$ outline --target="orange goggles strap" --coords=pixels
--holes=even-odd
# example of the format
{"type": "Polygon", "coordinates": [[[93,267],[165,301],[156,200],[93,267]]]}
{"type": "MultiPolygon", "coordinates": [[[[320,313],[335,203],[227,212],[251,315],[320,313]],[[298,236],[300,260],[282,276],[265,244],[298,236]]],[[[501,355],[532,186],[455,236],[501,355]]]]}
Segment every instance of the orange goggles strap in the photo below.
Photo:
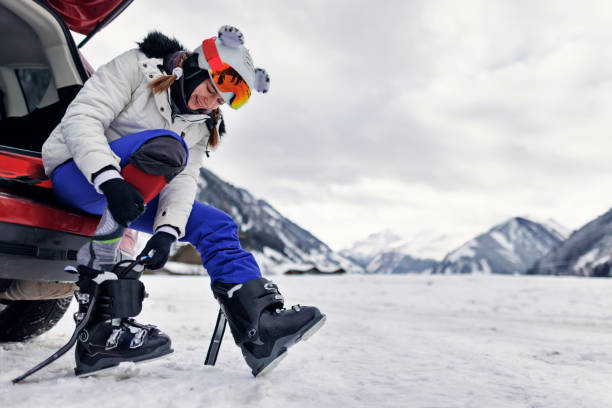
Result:
{"type": "Polygon", "coordinates": [[[251,93],[250,89],[248,85],[236,70],[226,63],[221,60],[215,42],[215,37],[203,40],[202,45],[204,55],[210,67],[210,73],[213,81],[219,92],[224,93],[233,93],[233,96],[229,104],[232,108],[237,109],[246,103],[250,97],[251,93]],[[227,81],[225,77],[229,75],[234,80],[227,81]]]}
{"type": "Polygon", "coordinates": [[[218,53],[215,42],[215,37],[213,37],[203,41],[202,46],[203,51],[206,59],[210,66],[213,71],[217,71],[222,69],[222,61],[218,53]]]}

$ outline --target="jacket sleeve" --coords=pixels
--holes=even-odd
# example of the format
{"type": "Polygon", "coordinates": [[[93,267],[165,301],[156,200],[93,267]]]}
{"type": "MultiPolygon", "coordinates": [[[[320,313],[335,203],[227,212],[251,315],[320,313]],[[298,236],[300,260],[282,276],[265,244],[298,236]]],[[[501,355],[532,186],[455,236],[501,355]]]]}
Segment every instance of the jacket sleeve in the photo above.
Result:
{"type": "Polygon", "coordinates": [[[196,196],[200,167],[201,167],[208,137],[203,137],[198,143],[189,149],[189,157],[188,162],[184,170],[168,183],[160,193],[157,213],[155,218],[153,231],[157,231],[160,226],[169,225],[179,228],[179,239],[185,235],[185,228],[196,196]]]}
{"type": "Polygon", "coordinates": [[[120,171],[119,158],[113,153],[105,136],[106,131],[111,123],[130,102],[133,92],[143,79],[138,68],[138,50],[130,50],[97,69],[94,73],[85,83],[83,87],[69,106],[61,122],[62,133],[67,147],[77,166],[90,182],[92,182],[92,174],[107,166],[112,166],[120,171]]]}

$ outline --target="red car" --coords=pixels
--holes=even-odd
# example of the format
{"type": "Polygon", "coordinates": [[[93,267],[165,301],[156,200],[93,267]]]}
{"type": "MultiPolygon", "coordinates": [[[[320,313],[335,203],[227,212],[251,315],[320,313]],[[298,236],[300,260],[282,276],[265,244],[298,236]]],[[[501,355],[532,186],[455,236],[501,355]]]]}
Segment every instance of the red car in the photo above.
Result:
{"type": "Polygon", "coordinates": [[[0,342],[24,340],[39,335],[52,327],[63,316],[72,299],[65,294],[53,299],[46,299],[44,294],[52,292],[57,282],[69,282],[75,279],[63,270],[66,265],[74,264],[77,250],[93,233],[99,221],[97,217],[64,208],[54,200],[51,182],[44,174],[40,152],[42,145],[52,130],[61,120],[67,107],[93,71],[78,50],[93,35],[110,22],[130,4],[133,0],[0,0],[0,111],[0,342]],[[87,35],[78,48],[69,30],[87,35]]]}

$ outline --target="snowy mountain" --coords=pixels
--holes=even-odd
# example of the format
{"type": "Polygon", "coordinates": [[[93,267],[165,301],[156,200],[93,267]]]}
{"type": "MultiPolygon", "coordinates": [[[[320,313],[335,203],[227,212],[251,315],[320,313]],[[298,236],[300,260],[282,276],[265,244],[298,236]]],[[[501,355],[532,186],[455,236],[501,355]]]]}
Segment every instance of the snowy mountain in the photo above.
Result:
{"type": "Polygon", "coordinates": [[[340,254],[345,257],[364,267],[379,254],[386,251],[395,243],[401,240],[401,238],[393,232],[389,230],[383,230],[383,231],[369,235],[366,239],[355,242],[352,247],[340,251],[340,254]]]}
{"type": "Polygon", "coordinates": [[[409,255],[404,255],[398,252],[390,251],[378,254],[366,265],[365,269],[366,273],[383,273],[387,274],[394,273],[422,273],[431,272],[436,266],[438,262],[432,259],[424,259],[414,258],[409,255]]]}
{"type": "Polygon", "coordinates": [[[591,276],[609,276],[612,264],[612,209],[584,226],[575,232],[567,239],[536,262],[527,272],[531,274],[574,275],[591,276]]]}
{"type": "Polygon", "coordinates": [[[443,274],[474,273],[523,274],[533,263],[566,238],[566,233],[553,223],[540,224],[521,217],[516,217],[494,227],[486,233],[479,235],[448,254],[435,269],[434,273],[443,274]]]}
{"type": "Polygon", "coordinates": [[[356,242],[352,247],[340,251],[340,254],[363,267],[366,273],[420,273],[430,271],[436,266],[437,261],[430,259],[423,259],[415,257],[410,252],[415,250],[413,245],[402,239],[396,234],[388,229],[383,231],[369,235],[366,239],[356,242]]]}
{"type": "Polygon", "coordinates": [[[346,272],[363,272],[362,268],[333,251],[325,244],[310,233],[283,216],[264,200],[255,199],[247,190],[235,187],[221,179],[208,170],[200,169],[198,200],[209,204],[231,215],[239,226],[239,235],[242,247],[253,253],[264,274],[281,274],[291,269],[301,271],[313,269],[323,272],[333,272],[343,268],[346,272]]]}

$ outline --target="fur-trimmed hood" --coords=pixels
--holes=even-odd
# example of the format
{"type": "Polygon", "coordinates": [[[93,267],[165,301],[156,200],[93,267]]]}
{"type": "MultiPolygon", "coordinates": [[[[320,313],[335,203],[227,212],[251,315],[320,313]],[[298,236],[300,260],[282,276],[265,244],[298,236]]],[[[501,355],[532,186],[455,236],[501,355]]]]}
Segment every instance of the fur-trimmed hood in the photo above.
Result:
{"type": "Polygon", "coordinates": [[[170,38],[158,31],[152,31],[142,41],[137,43],[140,50],[149,58],[163,58],[172,53],[180,51],[188,51],[180,42],[174,38],[170,38]]]}

